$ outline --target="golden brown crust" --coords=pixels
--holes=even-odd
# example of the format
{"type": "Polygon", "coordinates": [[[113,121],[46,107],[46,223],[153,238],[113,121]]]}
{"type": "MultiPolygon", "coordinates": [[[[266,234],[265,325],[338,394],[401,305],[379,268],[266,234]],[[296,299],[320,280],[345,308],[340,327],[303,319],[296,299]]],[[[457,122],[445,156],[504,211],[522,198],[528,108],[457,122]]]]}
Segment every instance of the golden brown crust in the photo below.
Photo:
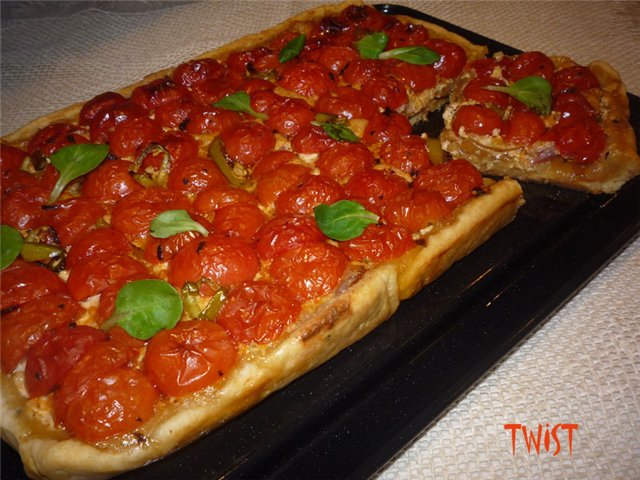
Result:
{"type": "MultiPolygon", "coordinates": [[[[452,120],[461,103],[454,101],[445,110],[445,127],[440,136],[443,148],[456,158],[464,158],[470,161],[484,174],[506,176],[523,180],[554,184],[569,188],[583,190],[593,193],[614,193],[625,183],[640,173],[640,157],[637,151],[635,134],[629,122],[629,104],[626,89],[618,73],[607,63],[599,61],[589,64],[590,69],[597,77],[602,87],[602,93],[597,100],[602,118],[602,125],[607,137],[605,149],[601,160],[588,165],[579,165],[567,161],[555,152],[551,142],[536,142],[533,146],[517,148],[506,144],[499,139],[484,136],[480,137],[473,135],[457,135],[451,129],[452,120]],[[543,162],[536,159],[541,156],[547,156],[543,162]]],[[[566,57],[551,57],[556,65],[570,66],[574,63],[566,57]]]]}

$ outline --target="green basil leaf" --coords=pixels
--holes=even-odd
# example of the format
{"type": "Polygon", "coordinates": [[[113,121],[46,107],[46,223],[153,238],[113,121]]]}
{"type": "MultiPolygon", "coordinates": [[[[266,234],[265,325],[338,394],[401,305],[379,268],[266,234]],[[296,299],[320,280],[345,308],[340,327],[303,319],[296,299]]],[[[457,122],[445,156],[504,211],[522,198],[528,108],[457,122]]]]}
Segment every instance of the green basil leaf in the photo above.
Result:
{"type": "Polygon", "coordinates": [[[380,59],[391,59],[391,58],[403,61],[407,63],[418,65],[432,65],[441,59],[439,54],[423,46],[408,46],[406,47],[401,47],[382,52],[378,57],[380,59]]]}
{"type": "Polygon", "coordinates": [[[356,143],[360,141],[359,137],[356,134],[343,124],[331,122],[313,121],[310,124],[321,127],[329,137],[335,140],[356,143]]]}
{"type": "Polygon", "coordinates": [[[485,89],[506,93],[520,101],[541,115],[547,115],[550,113],[552,104],[552,88],[550,82],[539,76],[530,76],[519,80],[508,86],[486,86],[485,89]]]}
{"type": "Polygon", "coordinates": [[[329,238],[339,241],[349,240],[360,236],[368,225],[377,223],[379,219],[378,215],[365,209],[362,205],[357,202],[348,200],[341,200],[331,205],[321,204],[314,208],[314,214],[316,222],[322,232],[329,238]]]}
{"type": "Polygon", "coordinates": [[[119,325],[133,337],[145,340],[150,338],[162,330],[173,328],[181,317],[183,309],[183,304],[179,293],[167,282],[157,279],[148,279],[127,283],[121,288],[116,298],[114,314],[112,318],[116,320],[119,325]]]}
{"type": "Polygon", "coordinates": [[[365,36],[356,42],[356,47],[362,57],[366,59],[378,59],[380,55],[385,49],[389,40],[388,36],[382,32],[376,32],[365,36]]]}
{"type": "Polygon", "coordinates": [[[150,227],[150,233],[153,238],[167,238],[173,235],[189,231],[196,231],[200,233],[204,236],[208,236],[208,231],[204,226],[192,219],[186,210],[170,210],[159,213],[152,221],[150,227]]]}
{"type": "Polygon", "coordinates": [[[107,156],[109,152],[109,145],[90,144],[86,144],[76,144],[67,146],[60,149],[51,155],[49,159],[54,166],[59,172],[59,178],[54,187],[48,200],[49,205],[54,203],[68,184],[75,179],[95,169],[107,156]]]}
{"type": "Polygon", "coordinates": [[[18,256],[22,248],[24,241],[19,231],[12,227],[7,225],[0,225],[0,269],[3,269],[11,265],[18,256]]]}
{"type": "Polygon", "coordinates": [[[279,53],[279,61],[283,64],[298,56],[303,50],[306,39],[306,34],[301,34],[287,43],[279,53]]]}
{"type": "Polygon", "coordinates": [[[249,114],[256,118],[264,120],[268,118],[267,115],[257,112],[251,107],[249,94],[243,91],[238,91],[231,94],[229,94],[217,102],[214,103],[213,106],[225,109],[249,114]]]}

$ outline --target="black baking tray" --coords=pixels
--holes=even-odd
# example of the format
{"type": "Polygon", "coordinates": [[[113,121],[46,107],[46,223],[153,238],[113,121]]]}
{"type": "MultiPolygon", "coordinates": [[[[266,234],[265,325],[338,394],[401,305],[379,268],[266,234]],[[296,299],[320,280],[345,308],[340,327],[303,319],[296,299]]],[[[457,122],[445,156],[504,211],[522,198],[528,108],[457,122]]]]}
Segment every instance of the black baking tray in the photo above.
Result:
{"type": "MultiPolygon", "coordinates": [[[[362,340],[229,423],[162,460],[117,478],[126,479],[203,479],[228,478],[277,479],[332,478],[369,478],[438,418],[451,405],[532,332],[538,328],[640,233],[640,176],[613,195],[593,195],[540,184],[523,183],[526,202],[513,222],[411,299],[402,303],[394,316],[362,340]]],[[[383,12],[407,15],[439,24],[477,44],[486,44],[492,52],[518,53],[513,48],[412,9],[397,5],[376,5],[383,12]]],[[[2,442],[2,478],[26,479],[17,453],[2,442]]],[[[632,125],[640,139],[640,97],[629,95],[632,125]]],[[[425,128],[433,135],[440,128],[437,116],[425,128]]]]}

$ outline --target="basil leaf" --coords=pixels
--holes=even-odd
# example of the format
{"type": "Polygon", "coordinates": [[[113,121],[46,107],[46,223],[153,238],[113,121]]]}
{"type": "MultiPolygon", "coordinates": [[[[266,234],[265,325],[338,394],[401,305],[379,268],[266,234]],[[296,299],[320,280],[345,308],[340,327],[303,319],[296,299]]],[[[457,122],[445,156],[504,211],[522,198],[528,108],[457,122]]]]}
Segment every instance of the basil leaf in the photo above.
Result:
{"type": "Polygon", "coordinates": [[[390,59],[392,58],[416,65],[430,65],[436,63],[440,58],[439,54],[423,46],[409,46],[405,47],[401,47],[379,53],[378,59],[390,59]]]}
{"type": "Polygon", "coordinates": [[[115,311],[113,317],[122,328],[135,338],[146,340],[162,330],[172,328],[176,325],[182,314],[183,306],[179,293],[167,282],[157,279],[148,279],[127,283],[121,288],[116,298],[115,311]]]}
{"type": "Polygon", "coordinates": [[[300,54],[304,46],[306,39],[306,34],[301,34],[287,43],[280,52],[279,57],[279,61],[283,64],[296,57],[300,54]]]}
{"type": "Polygon", "coordinates": [[[357,202],[348,200],[341,200],[331,205],[321,204],[314,208],[314,213],[316,222],[322,232],[329,238],[339,241],[349,240],[360,236],[368,225],[377,223],[379,219],[378,215],[365,209],[362,205],[357,202]]]}
{"type": "Polygon", "coordinates": [[[24,241],[19,231],[12,227],[7,225],[0,225],[0,269],[3,269],[11,265],[18,256],[22,248],[24,241]]]}
{"type": "Polygon", "coordinates": [[[268,118],[267,115],[257,112],[251,107],[249,94],[243,91],[238,91],[231,94],[229,94],[217,102],[213,103],[213,106],[225,109],[249,114],[256,118],[264,120],[268,118]]]}
{"type": "Polygon", "coordinates": [[[200,233],[204,236],[208,236],[208,231],[204,226],[192,219],[186,210],[167,210],[157,215],[150,224],[150,233],[153,238],[167,238],[173,235],[189,231],[196,231],[200,233]]]}
{"type": "Polygon", "coordinates": [[[486,86],[485,89],[506,93],[520,101],[541,115],[547,115],[551,112],[552,98],[552,88],[550,82],[539,76],[530,76],[519,80],[508,86],[486,86]]]}
{"type": "Polygon", "coordinates": [[[366,59],[378,59],[380,55],[385,49],[389,40],[388,36],[382,32],[376,32],[365,36],[356,42],[356,47],[362,57],[366,59]]]}
{"type": "Polygon", "coordinates": [[[311,124],[317,126],[321,127],[329,137],[335,140],[356,143],[360,141],[359,137],[347,127],[345,125],[338,123],[330,122],[312,121],[311,124]]]}
{"type": "Polygon", "coordinates": [[[48,200],[49,205],[54,203],[58,198],[66,186],[73,180],[95,169],[107,156],[109,152],[109,145],[90,144],[76,144],[67,146],[60,149],[51,155],[49,159],[54,166],[59,172],[59,178],[54,187],[48,200]]]}

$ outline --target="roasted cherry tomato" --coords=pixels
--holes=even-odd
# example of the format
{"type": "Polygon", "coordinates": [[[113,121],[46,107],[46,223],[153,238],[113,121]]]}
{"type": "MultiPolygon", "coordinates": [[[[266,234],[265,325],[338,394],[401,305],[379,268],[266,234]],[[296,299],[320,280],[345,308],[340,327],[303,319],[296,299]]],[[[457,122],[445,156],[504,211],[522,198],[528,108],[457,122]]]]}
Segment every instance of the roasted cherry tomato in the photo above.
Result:
{"type": "Polygon", "coordinates": [[[348,260],[337,247],[323,242],[301,244],[275,258],[268,271],[275,282],[290,292],[301,302],[316,299],[333,291],[341,280],[348,265],[348,260]]]}
{"type": "Polygon", "coordinates": [[[172,191],[195,195],[199,192],[210,187],[226,185],[228,181],[213,161],[204,157],[198,157],[188,161],[180,162],[173,166],[169,175],[167,187],[172,191]]]}
{"type": "Polygon", "coordinates": [[[4,310],[8,308],[17,306],[34,300],[48,294],[66,292],[66,288],[64,283],[56,274],[49,270],[36,264],[29,263],[18,259],[8,267],[0,271],[0,286],[1,290],[0,301],[0,310],[4,310]]]}
{"type": "Polygon", "coordinates": [[[174,71],[172,77],[175,83],[184,87],[191,87],[210,79],[214,79],[222,77],[226,71],[226,67],[216,60],[209,58],[203,58],[189,61],[178,66],[174,71]]]}
{"type": "Polygon", "coordinates": [[[108,135],[108,140],[111,152],[118,157],[136,157],[146,147],[151,143],[157,141],[161,134],[161,127],[156,121],[146,117],[132,117],[118,123],[113,127],[113,131],[108,135]]]}
{"type": "Polygon", "coordinates": [[[343,73],[343,78],[349,85],[362,85],[367,81],[376,78],[381,78],[386,75],[385,64],[382,62],[376,60],[362,59],[358,59],[349,63],[349,64],[343,73]]]}
{"type": "Polygon", "coordinates": [[[371,151],[362,144],[358,143],[341,143],[332,148],[324,150],[319,154],[316,162],[316,166],[322,174],[331,178],[340,184],[344,184],[350,180],[353,176],[366,169],[374,166],[375,159],[371,151]]]}
{"type": "Polygon", "coordinates": [[[124,160],[107,160],[100,165],[86,176],[82,184],[82,196],[106,203],[113,203],[123,198],[133,192],[142,189],[142,186],[134,179],[130,170],[132,166],[131,162],[124,160]]]}
{"type": "Polygon", "coordinates": [[[399,22],[386,30],[389,40],[386,49],[392,49],[407,46],[418,46],[426,44],[430,37],[428,30],[424,26],[411,23],[405,23],[399,22]]]}
{"type": "Polygon", "coordinates": [[[390,171],[374,169],[368,169],[353,177],[345,186],[345,191],[348,198],[355,199],[368,199],[375,204],[381,204],[389,200],[400,193],[408,191],[409,187],[406,181],[400,176],[390,171]]]}
{"type": "Polygon", "coordinates": [[[439,192],[414,189],[410,192],[395,197],[391,200],[387,202],[384,208],[384,220],[389,224],[406,228],[412,232],[417,232],[431,224],[443,220],[451,213],[452,209],[447,203],[444,198],[439,192]]]}
{"type": "Polygon", "coordinates": [[[315,119],[315,113],[305,101],[300,99],[289,99],[280,106],[270,113],[268,119],[264,122],[268,127],[277,132],[288,137],[296,134],[302,127],[307,126],[315,119]]]}
{"type": "Polygon", "coordinates": [[[478,105],[463,105],[457,110],[452,124],[452,128],[455,133],[460,134],[460,129],[463,128],[466,134],[486,135],[491,135],[496,131],[500,132],[503,127],[503,120],[496,112],[486,107],[478,105]]]}
{"type": "Polygon", "coordinates": [[[253,178],[258,178],[267,172],[275,170],[281,166],[294,161],[298,158],[294,153],[286,150],[276,150],[267,153],[259,158],[253,169],[252,174],[253,178]]]}
{"type": "Polygon", "coordinates": [[[27,154],[24,150],[0,141],[0,170],[3,172],[11,170],[19,170],[27,154]]]}
{"type": "Polygon", "coordinates": [[[262,205],[272,205],[281,193],[301,183],[307,177],[311,175],[311,168],[298,164],[291,163],[283,165],[279,168],[263,174],[258,180],[256,190],[256,195],[262,205]]]}
{"type": "Polygon", "coordinates": [[[237,162],[245,166],[251,166],[262,156],[275,148],[275,137],[271,130],[262,124],[253,121],[249,121],[242,124],[236,125],[232,128],[222,131],[220,134],[227,155],[232,161],[237,162]]]}
{"type": "Polygon", "coordinates": [[[395,137],[403,135],[407,135],[412,133],[412,125],[406,117],[396,112],[387,112],[383,113],[376,113],[370,118],[365,130],[362,140],[368,145],[385,142],[395,137]]]}
{"type": "MultiPolygon", "coordinates": [[[[193,230],[187,231],[172,235],[167,238],[156,238],[150,237],[145,245],[144,254],[144,259],[150,263],[153,264],[169,261],[174,255],[188,244],[194,241],[199,241],[204,238],[201,233],[193,230]]],[[[208,231],[213,231],[214,227],[207,219],[199,215],[191,213],[190,215],[192,219],[200,224],[208,231]]]]}
{"type": "Polygon", "coordinates": [[[552,92],[554,96],[560,93],[577,93],[589,90],[595,88],[600,88],[600,84],[597,78],[594,74],[588,67],[575,65],[571,67],[564,68],[555,72],[551,78],[552,92]]]}
{"type": "Polygon", "coordinates": [[[215,211],[213,226],[216,232],[225,234],[229,236],[236,236],[251,241],[257,231],[265,222],[267,218],[261,209],[255,203],[235,203],[221,208],[215,211]]]}
{"type": "Polygon", "coordinates": [[[377,106],[382,109],[397,110],[408,102],[408,97],[404,85],[397,79],[391,76],[385,76],[383,77],[375,77],[369,80],[365,81],[361,88],[362,93],[370,97],[377,106]]]}
{"type": "Polygon", "coordinates": [[[285,64],[279,81],[279,85],[300,95],[306,97],[315,97],[333,88],[334,84],[332,73],[326,68],[320,64],[310,62],[298,61],[290,61],[285,64]]]}
{"type": "Polygon", "coordinates": [[[531,76],[539,76],[549,81],[551,81],[555,67],[550,58],[543,53],[536,51],[531,51],[517,55],[505,70],[504,74],[511,82],[515,82],[521,79],[531,76]]]}
{"type": "Polygon", "coordinates": [[[280,255],[298,245],[306,243],[319,242],[325,239],[324,235],[320,230],[312,217],[304,215],[292,215],[288,216],[276,216],[272,218],[260,227],[255,236],[255,249],[260,259],[265,260],[270,260],[280,255]]]}
{"type": "Polygon", "coordinates": [[[65,292],[59,291],[55,293],[46,294],[36,297],[3,315],[0,323],[1,343],[2,348],[0,352],[2,369],[6,374],[12,372],[31,347],[37,343],[47,330],[66,326],[74,322],[82,312],[80,306],[65,292]]]}
{"type": "Polygon", "coordinates": [[[399,257],[415,246],[411,233],[408,229],[384,224],[373,224],[366,227],[362,235],[348,241],[340,242],[340,248],[351,261],[364,261],[377,263],[399,257]]]}
{"type": "Polygon", "coordinates": [[[558,120],[559,123],[571,123],[588,119],[595,120],[596,118],[596,111],[587,100],[584,96],[578,93],[560,93],[553,98],[553,111],[559,112],[560,116],[558,120]]]}
{"type": "Polygon", "coordinates": [[[601,126],[595,120],[584,120],[567,124],[558,124],[552,127],[549,131],[549,135],[554,141],[561,155],[578,164],[590,164],[598,160],[602,155],[605,149],[606,143],[606,136],[601,126]]]}
{"type": "Polygon", "coordinates": [[[315,207],[320,204],[333,204],[344,197],[344,193],[342,188],[336,181],[329,177],[322,175],[312,175],[307,177],[299,184],[285,191],[279,195],[275,202],[276,213],[280,215],[284,215],[307,214],[312,215],[315,207]]]}
{"type": "Polygon", "coordinates": [[[325,149],[332,147],[338,143],[338,141],[331,138],[327,134],[321,127],[313,125],[309,125],[301,128],[291,140],[291,146],[293,151],[297,153],[307,154],[318,153],[325,149]]]}
{"type": "Polygon", "coordinates": [[[3,195],[0,207],[2,224],[6,224],[18,229],[35,229],[49,223],[52,215],[51,210],[46,206],[51,190],[50,188],[46,188],[38,185],[34,185],[10,191],[3,195]]]}
{"type": "Polygon", "coordinates": [[[115,310],[115,302],[120,289],[127,283],[151,278],[150,274],[146,272],[138,272],[120,279],[118,282],[108,286],[100,293],[98,306],[96,310],[94,320],[100,325],[101,325],[112,317],[115,310]]]}
{"type": "Polygon", "coordinates": [[[385,30],[389,28],[397,22],[393,17],[388,16],[368,5],[350,5],[339,13],[337,17],[337,21],[342,24],[347,26],[347,28],[357,31],[370,32],[385,30]]]}
{"type": "Polygon", "coordinates": [[[350,119],[356,118],[361,119],[368,119],[378,111],[378,109],[372,98],[361,91],[347,87],[340,86],[326,92],[318,97],[314,106],[315,110],[319,112],[331,114],[350,119]]]}
{"type": "Polygon", "coordinates": [[[193,242],[187,245],[182,249],[170,260],[168,277],[171,284],[180,289],[188,282],[198,282],[205,279],[201,292],[205,294],[212,294],[213,292],[207,282],[227,288],[247,280],[252,279],[259,269],[259,264],[257,255],[250,243],[237,237],[227,237],[222,235],[214,234],[198,242],[193,242]]]}
{"type": "Polygon", "coordinates": [[[132,252],[133,248],[122,232],[109,227],[105,228],[99,228],[88,232],[73,241],[65,259],[65,264],[67,268],[72,269],[86,261],[92,257],[104,253],[109,253],[128,254],[132,252]]]}
{"type": "Polygon", "coordinates": [[[516,145],[523,146],[530,145],[541,138],[545,130],[545,125],[542,119],[536,113],[529,111],[514,111],[504,125],[503,137],[505,141],[516,145]]]}
{"type": "Polygon", "coordinates": [[[492,105],[501,109],[506,109],[512,102],[512,98],[508,93],[494,91],[487,89],[488,86],[503,86],[506,84],[503,80],[491,77],[481,77],[470,80],[463,90],[463,95],[465,99],[473,100],[486,105],[492,105]]]}
{"type": "Polygon", "coordinates": [[[238,91],[239,82],[237,80],[226,75],[218,78],[208,79],[191,87],[191,93],[192,97],[196,102],[206,106],[210,106],[214,103],[219,101],[226,96],[238,91]]]}
{"type": "Polygon", "coordinates": [[[423,169],[429,167],[431,163],[424,139],[416,135],[405,135],[393,138],[382,144],[380,148],[380,159],[384,162],[400,170],[413,176],[417,175],[423,169]]]}
{"type": "Polygon", "coordinates": [[[182,89],[168,77],[164,77],[152,81],[146,84],[136,87],[133,91],[130,98],[132,102],[139,104],[148,110],[152,110],[165,103],[178,100],[184,98],[186,90],[182,89]]]}
{"type": "Polygon", "coordinates": [[[426,42],[426,46],[440,55],[440,58],[433,66],[436,72],[440,77],[447,78],[454,78],[461,73],[467,61],[467,56],[465,50],[455,43],[440,39],[431,39],[426,42]]]}
{"type": "Polygon", "coordinates": [[[391,60],[388,67],[391,75],[400,80],[405,87],[415,93],[419,93],[425,90],[435,87],[437,82],[436,69],[430,65],[416,65],[401,61],[391,60]]]}
{"type": "Polygon", "coordinates": [[[61,244],[64,247],[71,245],[78,237],[95,227],[97,222],[101,219],[106,212],[103,206],[88,198],[72,198],[56,204],[53,208],[53,216],[51,222],[51,226],[55,229],[61,244]]]}
{"type": "Polygon", "coordinates": [[[360,58],[359,54],[355,48],[351,46],[332,45],[328,45],[301,53],[302,58],[321,65],[337,76],[341,74],[350,63],[360,58]]]}
{"type": "Polygon", "coordinates": [[[118,93],[114,92],[106,92],[98,95],[84,104],[81,109],[79,116],[79,124],[85,126],[89,126],[93,119],[97,116],[104,110],[122,102],[125,101],[125,97],[118,93]]]}
{"type": "Polygon", "coordinates": [[[126,100],[122,102],[112,104],[98,111],[89,124],[90,138],[92,142],[103,143],[108,143],[110,135],[113,131],[115,127],[126,120],[141,117],[147,117],[147,113],[143,107],[130,101],[126,100]]]}
{"type": "Polygon", "coordinates": [[[193,205],[197,212],[212,220],[215,211],[226,206],[239,203],[252,204],[258,204],[258,199],[248,191],[228,185],[220,185],[207,188],[199,193],[196,197],[193,205]]]}
{"type": "Polygon", "coordinates": [[[157,334],[150,340],[144,360],[144,366],[147,375],[161,392],[169,396],[178,397],[197,391],[214,384],[223,379],[237,362],[237,347],[235,342],[221,326],[209,320],[195,320],[186,322],[181,322],[171,330],[164,330],[157,334]]]}
{"type": "Polygon", "coordinates": [[[268,343],[279,337],[289,325],[296,321],[301,310],[300,303],[290,295],[289,291],[274,284],[262,281],[244,283],[230,290],[217,318],[217,322],[228,331],[236,341],[244,343],[256,342],[261,343],[268,343]]]}
{"type": "Polygon", "coordinates": [[[107,335],[102,331],[92,327],[70,324],[60,328],[48,330],[28,352],[27,357],[24,376],[26,389],[30,398],[45,395],[59,387],[64,376],[94,344],[107,340],[107,335]]]}
{"type": "Polygon", "coordinates": [[[483,184],[483,179],[480,173],[472,164],[465,160],[459,159],[455,159],[445,163],[433,166],[421,172],[414,182],[414,188],[421,190],[426,190],[435,191],[441,193],[449,204],[456,206],[461,204],[473,196],[475,190],[482,188],[483,184]]]}

